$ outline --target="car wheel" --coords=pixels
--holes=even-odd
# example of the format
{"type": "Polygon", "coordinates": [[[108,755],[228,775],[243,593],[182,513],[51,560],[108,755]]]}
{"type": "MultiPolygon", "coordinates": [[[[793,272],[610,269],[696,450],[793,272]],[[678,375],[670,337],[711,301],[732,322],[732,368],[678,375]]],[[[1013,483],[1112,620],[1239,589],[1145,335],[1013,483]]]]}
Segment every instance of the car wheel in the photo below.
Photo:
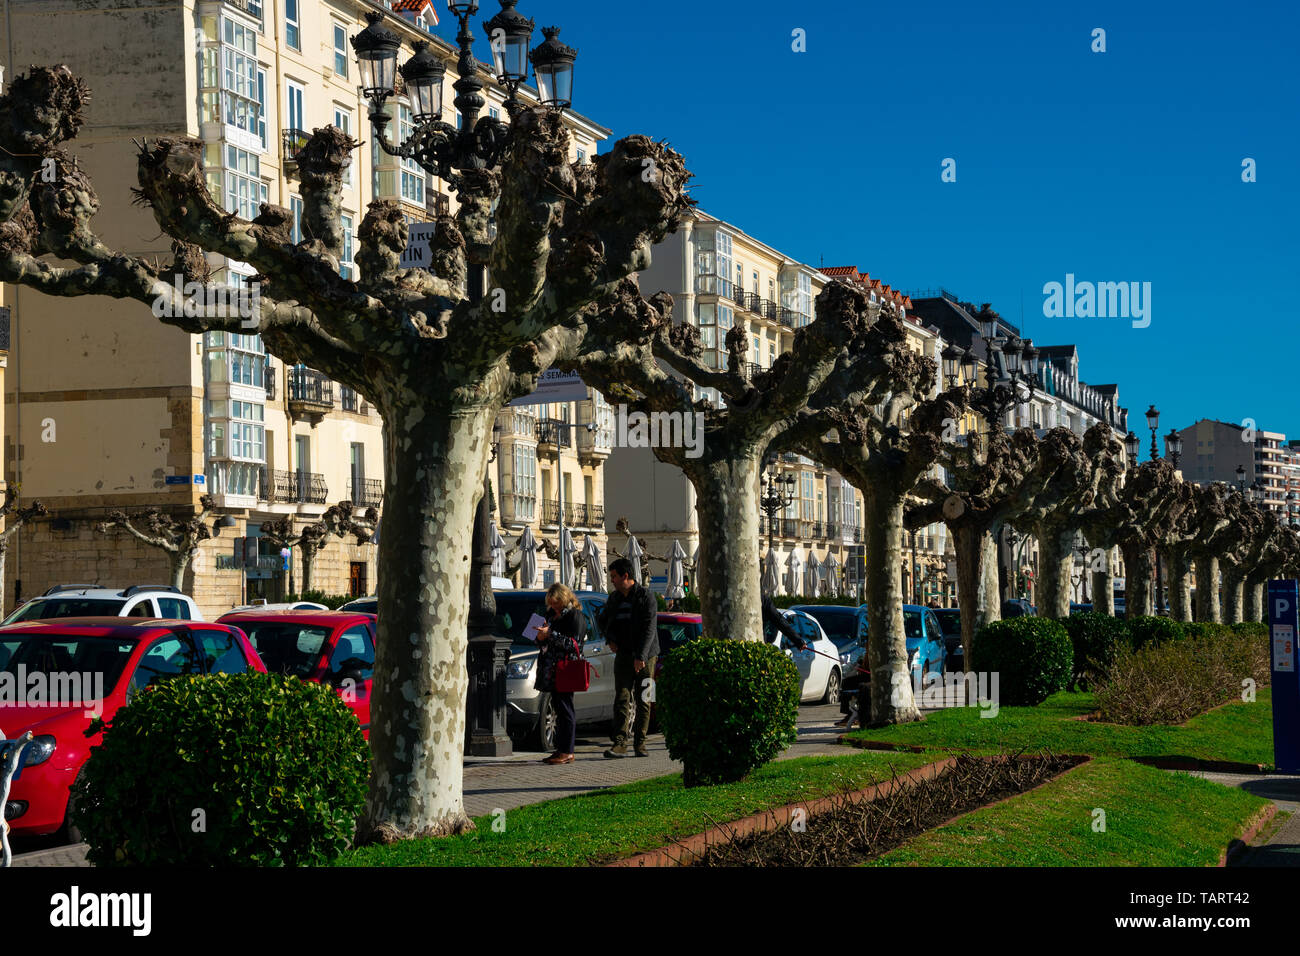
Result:
{"type": "Polygon", "coordinates": [[[76,787],[83,782],[85,771],[83,767],[76,776],[65,813],[64,823],[62,829],[62,834],[70,844],[74,844],[84,842],[84,837],[82,833],[72,822],[75,799],[76,787]]]}
{"type": "Polygon", "coordinates": [[[824,694],[821,701],[822,704],[837,705],[840,703],[841,691],[841,680],[840,673],[838,668],[833,668],[829,676],[824,694]]]}
{"type": "Polygon", "coordinates": [[[556,748],[556,741],[558,722],[558,716],[551,693],[543,692],[539,699],[539,710],[538,721],[532,736],[532,740],[540,752],[553,752],[556,748]]]}

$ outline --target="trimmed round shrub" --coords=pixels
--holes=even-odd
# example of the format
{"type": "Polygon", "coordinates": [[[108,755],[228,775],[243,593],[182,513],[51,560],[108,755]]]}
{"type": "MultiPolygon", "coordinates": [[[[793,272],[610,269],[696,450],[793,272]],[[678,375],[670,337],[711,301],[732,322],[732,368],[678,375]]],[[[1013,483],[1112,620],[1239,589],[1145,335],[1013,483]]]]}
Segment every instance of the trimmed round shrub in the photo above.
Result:
{"type": "Polygon", "coordinates": [[[795,740],[801,681],[795,664],[775,646],[761,641],[744,641],[701,637],[676,649],[665,661],[655,688],[656,710],[670,756],[684,763],[683,781],[687,787],[741,780],[752,770],[771,760],[795,740]]]}
{"type": "Polygon", "coordinates": [[[1182,624],[1170,618],[1155,616],[1138,616],[1125,620],[1131,645],[1136,651],[1148,646],[1158,646],[1170,641],[1182,640],[1186,635],[1182,624]]]}
{"type": "Polygon", "coordinates": [[[1087,688],[1106,676],[1114,662],[1120,647],[1128,642],[1128,632],[1123,621],[1099,612],[1085,612],[1069,616],[1061,622],[1069,635],[1072,644],[1073,656],[1072,672],[1069,686],[1072,691],[1079,685],[1087,688]]]}
{"type": "Polygon", "coordinates": [[[1261,622],[1248,622],[1244,621],[1230,625],[1231,631],[1236,634],[1264,637],[1268,636],[1268,625],[1261,622]]]}
{"type": "Polygon", "coordinates": [[[284,675],[246,674],[175,678],[146,688],[115,714],[74,788],[74,821],[89,844],[89,860],[96,865],[276,866],[317,864],[330,860],[348,845],[364,801],[369,765],[368,748],[355,715],[329,687],[284,675]]]}
{"type": "Polygon", "coordinates": [[[1036,706],[1053,694],[1065,689],[1072,676],[1073,650],[1070,636],[1061,622],[1043,617],[1023,616],[988,623],[977,633],[970,668],[974,671],[999,675],[999,701],[1006,706],[1036,706]]]}

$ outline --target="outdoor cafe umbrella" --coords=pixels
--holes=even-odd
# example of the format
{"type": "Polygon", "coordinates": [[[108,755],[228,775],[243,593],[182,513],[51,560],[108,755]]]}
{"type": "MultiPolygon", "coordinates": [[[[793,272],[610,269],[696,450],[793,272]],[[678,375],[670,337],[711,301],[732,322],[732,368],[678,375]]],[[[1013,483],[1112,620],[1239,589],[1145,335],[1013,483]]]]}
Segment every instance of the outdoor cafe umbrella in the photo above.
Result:
{"type": "Polygon", "coordinates": [[[578,550],[572,539],[572,535],[567,527],[563,527],[561,531],[560,550],[560,582],[572,587],[576,584],[575,577],[575,566],[574,557],[578,550]]]}
{"type": "Polygon", "coordinates": [[[813,552],[810,556],[805,569],[805,594],[809,597],[814,598],[818,596],[821,577],[821,563],[813,552]]]}
{"type": "Polygon", "coordinates": [[[802,558],[797,549],[790,553],[787,563],[789,594],[798,595],[802,589],[801,579],[803,566],[802,558]]]}
{"type": "Polygon", "coordinates": [[[644,552],[635,536],[629,535],[627,550],[627,558],[630,562],[632,566],[633,580],[639,584],[643,582],[642,560],[644,552]]]}
{"type": "Polygon", "coordinates": [[[582,553],[586,569],[589,588],[594,591],[604,591],[602,559],[597,545],[590,535],[586,535],[582,553]]]}
{"type": "Polygon", "coordinates": [[[537,571],[537,564],[536,553],[540,546],[534,536],[530,527],[525,527],[517,542],[517,546],[522,554],[520,569],[520,588],[529,589],[534,587],[537,571]]]}
{"type": "Polygon", "coordinates": [[[491,528],[491,536],[492,574],[499,577],[506,577],[506,544],[494,522],[491,528]]]}
{"type": "Polygon", "coordinates": [[[829,596],[839,596],[839,563],[833,552],[829,554],[821,566],[825,578],[826,592],[829,596]]]}
{"type": "Polygon", "coordinates": [[[675,539],[669,558],[665,598],[679,600],[685,597],[684,584],[684,562],[687,556],[679,540],[675,539]]]}
{"type": "Polygon", "coordinates": [[[762,592],[768,595],[776,595],[779,590],[779,574],[775,552],[770,547],[765,557],[762,581],[762,592]]]}

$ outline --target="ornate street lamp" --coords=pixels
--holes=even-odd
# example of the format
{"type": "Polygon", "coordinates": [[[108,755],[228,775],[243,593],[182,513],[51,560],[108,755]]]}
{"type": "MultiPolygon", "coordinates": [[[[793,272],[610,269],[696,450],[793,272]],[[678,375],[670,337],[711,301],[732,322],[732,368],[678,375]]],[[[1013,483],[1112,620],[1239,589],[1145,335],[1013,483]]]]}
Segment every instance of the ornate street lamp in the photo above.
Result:
{"type": "Polygon", "coordinates": [[[577,51],[558,41],[560,29],[556,27],[544,27],[543,34],[547,39],[533,51],[530,58],[535,70],[540,98],[543,105],[553,110],[561,111],[571,106],[573,83],[573,67],[577,51]]]}
{"type": "Polygon", "coordinates": [[[1240,465],[1236,468],[1235,472],[1237,480],[1238,490],[1244,494],[1245,488],[1245,471],[1244,466],[1240,465]]]}
{"type": "Polygon", "coordinates": [[[1176,471],[1178,469],[1182,451],[1182,438],[1176,430],[1172,429],[1165,437],[1166,453],[1176,471]]]}
{"type": "Polygon", "coordinates": [[[533,19],[525,18],[515,10],[516,0],[502,0],[502,10],[490,19],[484,22],[483,26],[489,37],[497,80],[508,89],[509,96],[505,104],[508,115],[513,117],[520,107],[516,95],[518,86],[528,78],[528,51],[535,23],[533,19]]]}
{"type": "Polygon", "coordinates": [[[441,120],[443,84],[446,68],[442,61],[430,51],[429,44],[421,39],[412,45],[416,53],[399,69],[412,103],[413,120],[417,125],[441,120]]]}
{"type": "Polygon", "coordinates": [[[214,536],[219,536],[222,529],[236,527],[237,523],[235,518],[229,514],[225,514],[214,522],[212,532],[214,536]]]}
{"type": "Polygon", "coordinates": [[[953,388],[957,375],[957,367],[963,356],[965,351],[950,343],[942,350],[941,354],[943,373],[948,388],[953,388]]]}
{"type": "Polygon", "coordinates": [[[1156,460],[1160,457],[1157,444],[1156,433],[1158,429],[1159,417],[1159,413],[1153,403],[1145,414],[1147,422],[1152,434],[1150,455],[1152,460],[1156,460]]]}
{"type": "Polygon", "coordinates": [[[1038,380],[1039,368],[1039,351],[1033,344],[1032,339],[1025,339],[1022,355],[1022,364],[1026,368],[1028,377],[1031,382],[1036,384],[1038,380]]]}
{"type": "Polygon", "coordinates": [[[974,353],[972,349],[967,348],[963,350],[960,359],[964,380],[968,384],[973,384],[974,382],[977,361],[974,353]]]}
{"type": "Polygon", "coordinates": [[[1138,462],[1138,457],[1140,446],[1140,440],[1136,434],[1130,429],[1124,440],[1125,445],[1129,460],[1130,469],[1136,467],[1138,462]]]}
{"type": "Polygon", "coordinates": [[[384,14],[377,11],[366,12],[368,25],[361,33],[351,39],[361,76],[363,96],[374,105],[382,106],[383,100],[393,94],[400,40],[397,35],[383,27],[384,14]]]}

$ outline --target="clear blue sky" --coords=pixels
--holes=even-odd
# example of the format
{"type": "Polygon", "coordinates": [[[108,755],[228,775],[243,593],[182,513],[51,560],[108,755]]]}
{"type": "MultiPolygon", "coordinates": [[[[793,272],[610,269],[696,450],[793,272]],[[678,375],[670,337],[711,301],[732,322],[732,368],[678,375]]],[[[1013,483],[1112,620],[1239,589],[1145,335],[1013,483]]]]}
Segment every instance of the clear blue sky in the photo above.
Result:
{"type": "Polygon", "coordinates": [[[520,0],[521,13],[563,27],[562,39],[579,48],[574,107],[622,136],[639,131],[670,141],[696,175],[692,191],[702,207],[789,255],[816,266],[854,264],[903,291],[941,286],[970,301],[991,301],[1009,319],[1020,323],[1038,345],[1077,343],[1086,382],[1116,382],[1139,435],[1148,403],[1161,408],[1161,434],[1203,417],[1243,421],[1300,438],[1300,403],[1296,399],[1296,296],[1300,267],[1300,76],[1300,5],[1293,2],[969,2],[720,2],[664,3],[520,0]],[[1042,286],[1069,273],[1078,280],[1151,282],[1151,325],[1145,329],[1118,318],[1044,318],[1042,286]],[[941,183],[941,161],[956,159],[956,183],[941,183]],[[1106,53],[1092,53],[1092,30],[1106,30],[1106,53]],[[1257,182],[1242,183],[1242,161],[1257,162],[1257,182]],[[794,29],[806,31],[806,53],[791,50],[794,29]]]}

